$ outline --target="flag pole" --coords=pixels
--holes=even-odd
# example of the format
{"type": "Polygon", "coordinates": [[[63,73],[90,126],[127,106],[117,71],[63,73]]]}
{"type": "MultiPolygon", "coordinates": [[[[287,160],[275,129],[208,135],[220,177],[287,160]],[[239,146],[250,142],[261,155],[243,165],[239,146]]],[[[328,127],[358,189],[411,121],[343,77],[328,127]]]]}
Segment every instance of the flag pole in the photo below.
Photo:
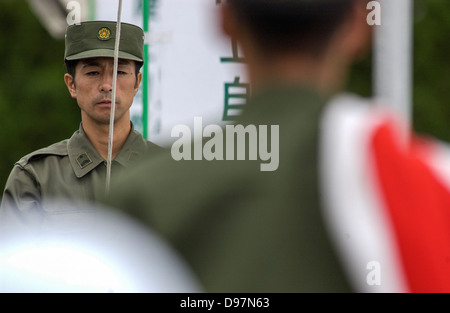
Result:
{"type": "Polygon", "coordinates": [[[111,107],[109,128],[108,149],[107,165],[106,180],[106,195],[109,195],[111,175],[112,152],[113,144],[113,139],[114,123],[115,115],[116,93],[117,74],[118,68],[118,59],[119,49],[121,30],[121,18],[122,4],[122,0],[119,0],[119,4],[117,18],[116,33],[114,55],[113,80],[112,85],[111,107]]]}
{"type": "Polygon", "coordinates": [[[374,26],[374,77],[373,77],[375,97],[390,106],[402,116],[410,124],[412,120],[412,85],[413,27],[413,0],[379,0],[381,11],[381,25],[374,26]]]}

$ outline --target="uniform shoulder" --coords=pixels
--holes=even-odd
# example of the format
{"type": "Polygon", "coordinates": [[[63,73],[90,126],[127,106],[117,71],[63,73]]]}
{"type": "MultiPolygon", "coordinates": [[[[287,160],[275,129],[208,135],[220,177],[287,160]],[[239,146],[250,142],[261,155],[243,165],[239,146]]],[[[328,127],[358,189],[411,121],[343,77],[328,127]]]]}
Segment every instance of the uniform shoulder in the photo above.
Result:
{"type": "Polygon", "coordinates": [[[144,139],[145,145],[147,150],[159,151],[163,151],[167,149],[166,148],[155,143],[146,139],[144,139]]]}
{"type": "Polygon", "coordinates": [[[167,150],[166,148],[158,144],[143,137],[141,133],[133,129],[132,132],[132,140],[134,147],[143,147],[145,153],[155,153],[162,152],[167,150]]]}
{"type": "Polygon", "coordinates": [[[68,155],[68,151],[67,147],[68,139],[66,139],[59,142],[53,144],[47,147],[39,149],[28,154],[21,158],[16,164],[23,166],[34,160],[40,159],[51,155],[60,156],[64,156],[68,155]]]}

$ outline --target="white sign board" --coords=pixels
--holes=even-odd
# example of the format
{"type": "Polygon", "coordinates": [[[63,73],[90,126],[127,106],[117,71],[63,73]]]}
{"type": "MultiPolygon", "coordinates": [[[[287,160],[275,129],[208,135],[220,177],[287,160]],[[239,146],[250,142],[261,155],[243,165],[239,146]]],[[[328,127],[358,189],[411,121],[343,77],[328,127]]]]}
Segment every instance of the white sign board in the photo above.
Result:
{"type": "MultiPolygon", "coordinates": [[[[213,0],[128,0],[123,2],[121,21],[137,25],[146,30],[146,58],[143,85],[132,107],[132,118],[137,130],[141,131],[150,140],[163,145],[168,145],[176,139],[169,136],[174,125],[183,124],[193,128],[194,117],[203,117],[203,124],[220,124],[232,121],[246,103],[249,90],[248,79],[244,71],[245,61],[239,51],[235,42],[224,37],[220,32],[218,10],[220,5],[213,0]]],[[[118,0],[97,0],[95,20],[117,20],[118,0]]]]}

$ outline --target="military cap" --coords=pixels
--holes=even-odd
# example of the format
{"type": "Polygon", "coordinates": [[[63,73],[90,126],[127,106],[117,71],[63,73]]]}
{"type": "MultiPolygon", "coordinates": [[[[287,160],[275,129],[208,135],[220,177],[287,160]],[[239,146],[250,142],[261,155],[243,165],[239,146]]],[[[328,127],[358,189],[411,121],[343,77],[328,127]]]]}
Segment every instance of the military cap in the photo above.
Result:
{"type": "MultiPolygon", "coordinates": [[[[74,24],[67,27],[65,35],[65,60],[75,60],[96,57],[114,57],[116,31],[117,23],[112,21],[88,21],[77,24],[74,24]]],[[[121,29],[119,51],[119,58],[144,62],[144,56],[143,47],[144,39],[144,31],[138,26],[126,23],[121,23],[121,29]]]]}

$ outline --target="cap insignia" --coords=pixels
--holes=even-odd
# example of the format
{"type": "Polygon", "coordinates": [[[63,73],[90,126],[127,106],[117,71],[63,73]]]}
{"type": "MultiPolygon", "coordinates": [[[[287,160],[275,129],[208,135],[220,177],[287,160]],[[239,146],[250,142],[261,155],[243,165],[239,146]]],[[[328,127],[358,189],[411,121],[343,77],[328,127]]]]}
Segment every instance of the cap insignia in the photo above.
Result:
{"type": "Polygon", "coordinates": [[[111,30],[107,27],[103,27],[98,30],[98,34],[97,35],[98,39],[103,40],[109,40],[111,37],[111,30]]]}

